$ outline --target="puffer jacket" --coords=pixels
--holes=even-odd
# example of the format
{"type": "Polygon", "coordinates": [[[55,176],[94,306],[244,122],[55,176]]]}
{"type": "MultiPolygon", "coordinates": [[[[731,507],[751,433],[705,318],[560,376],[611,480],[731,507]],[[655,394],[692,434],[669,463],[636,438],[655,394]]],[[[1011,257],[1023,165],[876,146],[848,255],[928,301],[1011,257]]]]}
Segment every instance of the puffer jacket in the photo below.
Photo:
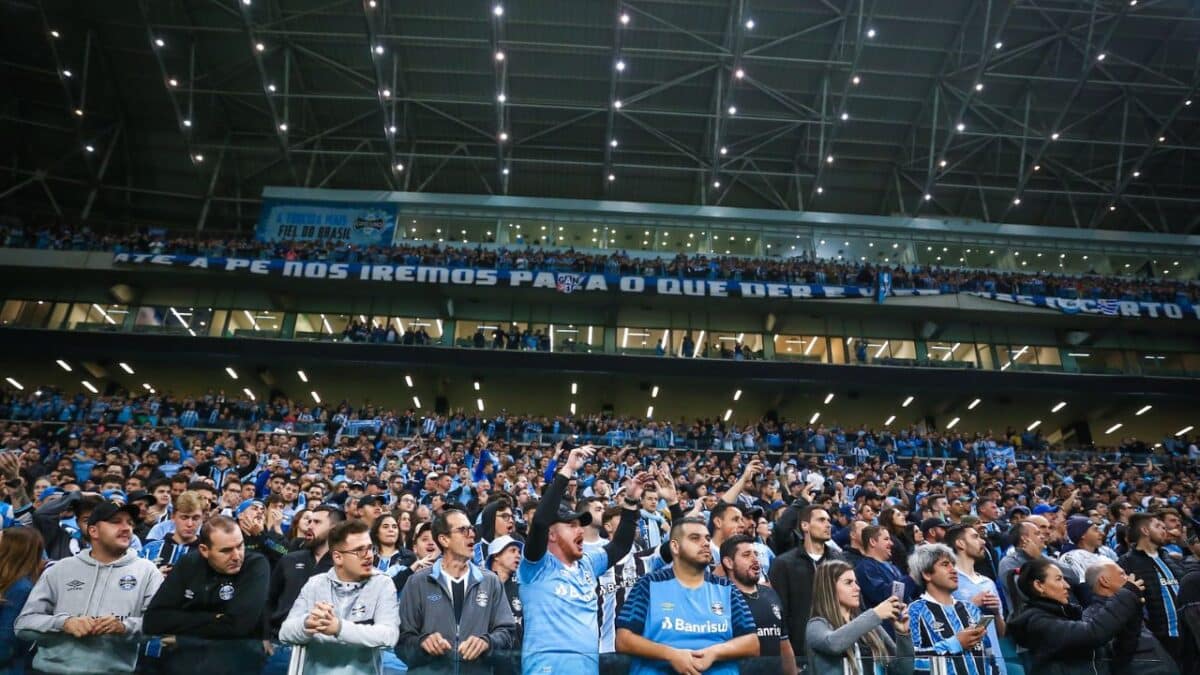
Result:
{"type": "Polygon", "coordinates": [[[1108,675],[1111,671],[1111,652],[1109,646],[1133,616],[1140,611],[1139,595],[1131,584],[1118,591],[1099,611],[1089,612],[1089,621],[1082,620],[1082,609],[1074,605],[1065,605],[1043,598],[1032,599],[1007,623],[1008,634],[1022,647],[1028,650],[1026,670],[1041,675],[1108,675]]]}

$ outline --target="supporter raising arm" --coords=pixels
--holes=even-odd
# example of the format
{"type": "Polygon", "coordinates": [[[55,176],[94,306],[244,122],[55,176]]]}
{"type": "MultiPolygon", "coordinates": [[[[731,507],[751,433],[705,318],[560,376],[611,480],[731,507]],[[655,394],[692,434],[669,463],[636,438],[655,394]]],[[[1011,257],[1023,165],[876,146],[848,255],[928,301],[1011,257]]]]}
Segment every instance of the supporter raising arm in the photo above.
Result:
{"type": "Polygon", "coordinates": [[[585,553],[583,549],[584,528],[591,522],[591,514],[586,510],[575,512],[561,504],[567,484],[595,452],[592,446],[582,446],[572,450],[546,490],[532,520],[530,532],[517,573],[520,586],[520,598],[524,609],[525,635],[522,647],[523,672],[540,672],[544,668],[556,673],[596,673],[599,667],[599,654],[596,579],[628,553],[632,546],[642,490],[654,478],[648,473],[639,474],[628,481],[620,522],[611,542],[598,552],[585,553]]]}

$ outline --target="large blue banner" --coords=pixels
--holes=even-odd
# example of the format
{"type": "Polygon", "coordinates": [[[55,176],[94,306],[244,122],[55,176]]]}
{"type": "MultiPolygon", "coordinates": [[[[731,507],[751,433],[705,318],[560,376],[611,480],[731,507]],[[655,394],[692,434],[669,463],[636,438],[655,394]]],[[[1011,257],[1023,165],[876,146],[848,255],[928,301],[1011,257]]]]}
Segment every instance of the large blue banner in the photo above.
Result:
{"type": "MultiPolygon", "coordinates": [[[[545,271],[426,266],[394,264],[336,263],[190,256],[118,253],[113,256],[114,264],[147,265],[305,279],[353,280],[383,283],[406,283],[546,289],[566,294],[597,292],[613,292],[678,296],[762,298],[873,298],[875,289],[871,287],[675,278],[589,273],[569,273],[545,271]]],[[[895,296],[941,295],[937,289],[892,289],[895,296]]]]}
{"type": "Polygon", "coordinates": [[[329,241],[360,246],[391,245],[394,236],[397,214],[396,204],[381,203],[359,204],[350,203],[330,205],[326,202],[307,202],[264,200],[256,233],[257,240],[265,242],[288,241],[329,241]]]}
{"type": "Polygon", "coordinates": [[[1041,308],[1056,309],[1067,314],[1080,314],[1109,317],[1184,319],[1185,318],[1200,319],[1200,306],[1184,303],[1155,302],[1108,299],[1069,299],[1050,296],[987,292],[971,292],[970,295],[1009,303],[1041,308]]]}

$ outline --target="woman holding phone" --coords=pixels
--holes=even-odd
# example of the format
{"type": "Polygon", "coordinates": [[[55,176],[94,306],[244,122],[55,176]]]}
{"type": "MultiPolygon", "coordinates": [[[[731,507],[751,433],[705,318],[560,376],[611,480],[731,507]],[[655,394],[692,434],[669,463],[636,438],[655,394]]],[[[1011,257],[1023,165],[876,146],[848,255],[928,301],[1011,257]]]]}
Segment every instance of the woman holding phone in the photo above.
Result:
{"type": "Polygon", "coordinates": [[[812,613],[805,632],[811,675],[871,675],[877,664],[890,675],[912,675],[914,665],[912,640],[908,639],[909,626],[904,604],[898,597],[890,596],[873,608],[860,612],[861,595],[853,568],[843,561],[833,560],[819,566],[814,577],[812,613]],[[891,622],[899,641],[893,641],[882,626],[887,621],[891,622]]]}

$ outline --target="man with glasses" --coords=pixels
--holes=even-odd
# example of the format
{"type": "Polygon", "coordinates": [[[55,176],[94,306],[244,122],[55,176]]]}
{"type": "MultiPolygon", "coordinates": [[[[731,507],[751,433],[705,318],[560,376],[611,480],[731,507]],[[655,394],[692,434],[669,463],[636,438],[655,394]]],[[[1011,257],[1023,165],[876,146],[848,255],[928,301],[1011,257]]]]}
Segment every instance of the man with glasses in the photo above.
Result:
{"type": "MultiPolygon", "coordinates": [[[[433,520],[432,533],[443,557],[429,568],[416,572],[405,585],[400,600],[399,614],[401,629],[395,653],[412,669],[430,665],[452,667],[459,672],[489,652],[509,649],[514,643],[515,623],[503,584],[493,572],[481,568],[472,561],[475,531],[466,515],[461,510],[450,508],[441,513],[433,520]]],[[[490,672],[490,667],[482,666],[480,670],[490,672]]]]}
{"type": "Polygon", "coordinates": [[[280,639],[288,643],[306,646],[303,673],[343,672],[382,673],[381,649],[394,646],[399,633],[397,596],[390,578],[375,571],[372,561],[376,552],[370,537],[370,527],[362,520],[350,520],[334,526],[328,537],[334,568],[308,580],[280,629],[280,639]]]}

